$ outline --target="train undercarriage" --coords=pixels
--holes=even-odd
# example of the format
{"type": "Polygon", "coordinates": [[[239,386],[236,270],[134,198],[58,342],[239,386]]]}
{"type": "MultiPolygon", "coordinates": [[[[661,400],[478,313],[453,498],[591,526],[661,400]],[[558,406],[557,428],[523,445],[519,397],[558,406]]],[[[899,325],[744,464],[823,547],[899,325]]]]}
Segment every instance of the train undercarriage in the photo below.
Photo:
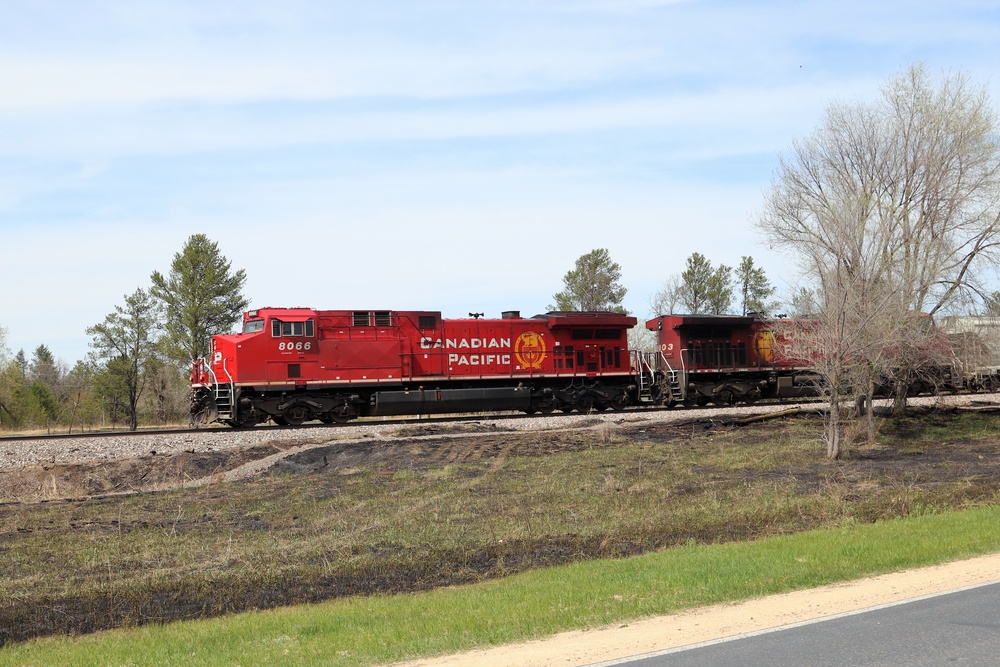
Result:
{"type": "Polygon", "coordinates": [[[465,383],[461,386],[431,387],[420,385],[403,385],[396,387],[330,387],[275,390],[227,385],[195,388],[191,397],[191,424],[203,424],[218,421],[234,427],[245,428],[269,421],[282,425],[296,425],[315,420],[327,423],[343,423],[362,417],[505,411],[520,411],[526,414],[619,409],[635,404],[641,395],[632,377],[577,378],[540,383],[510,385],[501,383],[465,383]]]}
{"type": "MultiPolygon", "coordinates": [[[[632,376],[585,378],[554,378],[511,384],[502,382],[472,382],[438,387],[421,384],[401,384],[393,387],[369,386],[300,388],[276,390],[250,386],[245,387],[223,384],[196,388],[191,395],[191,420],[194,425],[218,421],[240,429],[271,421],[280,425],[297,425],[316,420],[326,423],[345,423],[360,417],[423,415],[454,413],[499,412],[549,413],[618,410],[637,405],[660,406],[750,405],[761,399],[790,399],[814,396],[821,392],[821,377],[814,372],[802,369],[791,372],[681,372],[656,370],[650,365],[632,376]]],[[[907,394],[913,395],[957,390],[953,383],[936,377],[916,379],[907,394]]],[[[992,377],[978,384],[993,386],[992,377]]],[[[892,395],[888,388],[875,395],[892,395]]],[[[976,390],[976,385],[959,389],[976,390]]]]}

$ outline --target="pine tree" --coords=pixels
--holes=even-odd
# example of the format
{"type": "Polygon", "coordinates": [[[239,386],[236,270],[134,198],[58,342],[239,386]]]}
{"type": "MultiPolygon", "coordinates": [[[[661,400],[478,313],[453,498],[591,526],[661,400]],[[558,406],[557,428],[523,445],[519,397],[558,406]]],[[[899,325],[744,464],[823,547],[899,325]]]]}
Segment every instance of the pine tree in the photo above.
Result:
{"type": "Polygon", "coordinates": [[[736,280],[740,293],[742,314],[746,315],[751,312],[766,314],[773,308],[768,301],[776,291],[767,278],[762,268],[755,266],[752,257],[742,256],[740,265],[736,270],[736,280]]]}
{"type": "Polygon", "coordinates": [[[556,302],[555,307],[550,306],[550,310],[567,311],[608,311],[628,314],[621,302],[628,290],[620,285],[621,271],[619,265],[612,261],[608,249],[598,248],[578,258],[574,269],[566,273],[563,279],[564,290],[552,296],[556,302]]]}
{"type": "Polygon", "coordinates": [[[151,293],[164,307],[166,332],[164,348],[168,357],[182,365],[209,354],[211,335],[229,332],[241,319],[242,312],[247,308],[248,302],[241,293],[247,276],[243,270],[232,272],[230,263],[221,253],[217,244],[201,233],[190,237],[181,251],[175,254],[168,277],[154,271],[151,277],[152,284],[151,293]]]}

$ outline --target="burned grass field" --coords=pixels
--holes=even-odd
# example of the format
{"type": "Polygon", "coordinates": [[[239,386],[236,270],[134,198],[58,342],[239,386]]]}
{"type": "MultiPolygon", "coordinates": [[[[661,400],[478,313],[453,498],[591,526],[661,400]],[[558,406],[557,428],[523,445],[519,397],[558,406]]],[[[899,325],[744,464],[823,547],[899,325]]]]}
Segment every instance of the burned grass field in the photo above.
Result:
{"type": "Polygon", "coordinates": [[[618,424],[597,420],[573,429],[506,433],[490,422],[462,426],[402,427],[393,438],[377,441],[308,440],[206,454],[185,453],[69,465],[0,470],[0,641],[10,642],[53,633],[76,633],[358,595],[422,590],[504,576],[527,569],[587,559],[625,556],[692,542],[717,543],[994,503],[1000,486],[1000,416],[937,411],[884,422],[878,445],[855,447],[844,461],[824,461],[818,416],[802,416],[738,427],[726,422],[696,420],[681,424],[647,420],[618,424]]]}

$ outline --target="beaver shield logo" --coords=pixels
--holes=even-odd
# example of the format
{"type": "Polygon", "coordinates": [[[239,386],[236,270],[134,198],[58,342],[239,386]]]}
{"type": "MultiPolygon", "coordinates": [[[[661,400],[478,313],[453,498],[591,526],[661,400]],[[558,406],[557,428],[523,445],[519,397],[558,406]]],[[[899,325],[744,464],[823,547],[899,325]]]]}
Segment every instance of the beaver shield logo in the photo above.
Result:
{"type": "Polygon", "coordinates": [[[514,346],[515,357],[523,369],[540,369],[543,361],[546,355],[546,348],[544,339],[537,332],[527,331],[519,336],[516,340],[514,346]]]}

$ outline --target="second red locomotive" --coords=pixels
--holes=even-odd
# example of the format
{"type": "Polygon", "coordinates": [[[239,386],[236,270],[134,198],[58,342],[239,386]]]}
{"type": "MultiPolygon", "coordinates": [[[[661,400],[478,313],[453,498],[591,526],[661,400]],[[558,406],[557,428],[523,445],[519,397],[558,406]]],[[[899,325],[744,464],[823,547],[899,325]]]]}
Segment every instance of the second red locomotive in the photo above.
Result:
{"type": "Polygon", "coordinates": [[[808,333],[808,323],[795,320],[766,320],[753,316],[709,315],[663,315],[647,321],[646,328],[656,333],[657,341],[656,369],[664,376],[673,379],[673,399],[689,406],[706,404],[729,405],[739,402],[752,403],[761,398],[792,398],[816,394],[821,379],[810,367],[809,360],[789,356],[788,352],[791,337],[808,333]]]}

